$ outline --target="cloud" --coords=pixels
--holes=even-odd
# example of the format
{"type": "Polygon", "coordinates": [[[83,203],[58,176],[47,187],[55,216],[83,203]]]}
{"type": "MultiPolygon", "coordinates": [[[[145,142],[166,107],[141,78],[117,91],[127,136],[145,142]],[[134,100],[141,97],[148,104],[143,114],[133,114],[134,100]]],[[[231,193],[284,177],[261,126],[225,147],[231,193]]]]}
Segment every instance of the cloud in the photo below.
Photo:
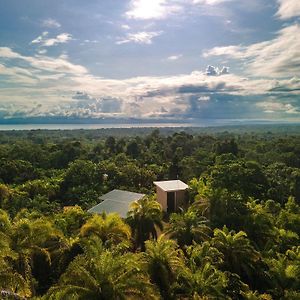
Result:
{"type": "Polygon", "coordinates": [[[182,54],[177,54],[179,55],[173,55],[168,57],[167,60],[174,61],[180,59],[182,56],[182,54]]]}
{"type": "Polygon", "coordinates": [[[49,33],[49,32],[46,31],[42,33],[43,34],[39,36],[35,39],[31,41],[31,44],[38,44],[43,42],[46,38],[49,33]]]}
{"type": "Polygon", "coordinates": [[[210,96],[200,96],[198,99],[198,101],[209,101],[210,100],[210,96]]]}
{"type": "Polygon", "coordinates": [[[104,114],[115,114],[113,115],[119,114],[123,111],[121,110],[123,102],[122,99],[118,98],[108,97],[96,98],[92,96],[85,92],[77,91],[75,95],[71,98],[77,100],[77,101],[70,104],[70,106],[74,111],[73,115],[77,109],[84,110],[86,115],[93,116],[98,115],[102,116],[104,114]]]}
{"type": "Polygon", "coordinates": [[[43,27],[52,28],[60,28],[61,26],[61,24],[57,21],[55,19],[49,18],[47,19],[46,19],[42,21],[42,25],[43,27]]]}
{"type": "MultiPolygon", "coordinates": [[[[107,80],[89,77],[85,79],[81,78],[77,78],[77,86],[83,89],[90,91],[95,99],[110,97],[121,99],[122,103],[120,115],[129,117],[132,116],[137,116],[145,118],[160,117],[172,118],[185,120],[188,118],[222,118],[253,117],[273,117],[268,113],[266,113],[255,103],[262,102],[262,99],[267,99],[272,95],[272,101],[280,102],[289,93],[270,91],[274,84],[273,80],[243,78],[230,74],[226,76],[207,76],[205,72],[195,71],[190,74],[173,76],[151,77],[139,77],[122,80],[107,80]],[[102,96],[95,96],[100,92],[102,96]]],[[[292,114],[290,112],[282,110],[275,116],[280,117],[286,117],[292,114]]],[[[300,104],[297,100],[295,104],[287,103],[292,105],[295,109],[295,115],[300,104]]],[[[288,84],[288,82],[283,82],[279,81],[282,85],[288,84]]],[[[290,106],[285,107],[292,109],[290,106]]]]}
{"type": "Polygon", "coordinates": [[[65,73],[73,74],[75,76],[79,76],[88,72],[86,68],[80,65],[77,65],[72,63],[68,61],[68,56],[64,55],[62,55],[56,58],[53,58],[45,56],[28,57],[24,57],[24,61],[25,60],[31,64],[31,66],[41,70],[52,72],[65,73]]]}
{"type": "Polygon", "coordinates": [[[300,15],[300,1],[298,0],[278,0],[279,8],[276,14],[280,19],[285,20],[295,17],[299,17],[300,15]]]}
{"type": "Polygon", "coordinates": [[[102,113],[121,113],[122,111],[122,104],[124,102],[120,99],[116,98],[102,98],[101,101],[100,108],[102,113]]]}
{"type": "Polygon", "coordinates": [[[208,76],[206,71],[195,71],[190,73],[171,76],[147,76],[122,79],[115,79],[103,78],[92,75],[84,66],[72,63],[67,55],[52,57],[44,55],[25,56],[16,52],[9,48],[2,47],[0,51],[0,71],[2,82],[7,82],[6,88],[0,88],[2,115],[8,118],[15,116],[36,116],[95,118],[128,118],[132,117],[145,118],[161,118],[175,120],[218,118],[242,118],[262,117],[295,118],[300,116],[300,80],[296,77],[292,79],[269,79],[245,77],[229,74],[227,68],[220,69],[211,65],[210,72],[218,75],[208,76]],[[282,103],[282,106],[268,105],[258,103],[282,103]],[[18,63],[23,68],[13,66],[18,63]],[[274,116],[269,111],[274,110],[274,116]]]}
{"type": "Polygon", "coordinates": [[[77,91],[75,95],[71,98],[73,99],[80,100],[92,100],[95,99],[90,96],[85,92],[83,92],[77,91]]]}
{"type": "Polygon", "coordinates": [[[121,25],[121,28],[125,30],[130,30],[130,26],[126,24],[122,24],[124,25],[121,25]]]}
{"type": "Polygon", "coordinates": [[[25,56],[18,53],[7,47],[0,47],[0,59],[2,58],[14,60],[12,59],[18,59],[28,63],[31,67],[37,69],[37,71],[43,71],[61,73],[72,74],[75,76],[79,76],[88,73],[87,69],[85,67],[71,63],[68,59],[69,59],[67,55],[61,55],[55,58],[47,56],[40,55],[32,56],[25,56]]]}
{"type": "Polygon", "coordinates": [[[256,103],[256,106],[263,109],[265,113],[277,113],[275,112],[290,114],[298,114],[300,113],[300,109],[295,107],[290,103],[286,103],[270,101],[262,101],[264,102],[260,102],[256,103]]]}
{"type": "Polygon", "coordinates": [[[236,59],[243,60],[245,64],[245,71],[250,74],[257,76],[280,77],[287,77],[296,76],[299,74],[300,62],[300,24],[295,24],[286,27],[277,32],[277,37],[271,40],[253,44],[248,46],[236,46],[216,47],[204,52],[203,55],[206,59],[211,56],[226,56],[232,59],[236,59]]]}
{"type": "Polygon", "coordinates": [[[0,47],[0,59],[1,57],[4,58],[20,58],[21,56],[21,55],[15,52],[11,49],[8,47],[0,47]]]}
{"type": "Polygon", "coordinates": [[[240,58],[242,57],[240,53],[243,48],[240,46],[226,46],[224,47],[216,47],[209,50],[203,52],[203,57],[206,58],[210,57],[211,56],[228,56],[236,58],[240,58]]]}
{"type": "Polygon", "coordinates": [[[290,92],[291,94],[300,92],[300,78],[296,77],[294,77],[288,80],[274,81],[273,84],[272,88],[270,89],[271,91],[282,92],[290,92]]]}
{"type": "Polygon", "coordinates": [[[96,44],[100,42],[97,40],[92,40],[86,39],[79,45],[84,45],[88,43],[96,44]]]}
{"type": "Polygon", "coordinates": [[[42,34],[32,41],[31,40],[31,44],[41,44],[41,46],[47,47],[54,46],[58,44],[66,43],[72,40],[73,40],[72,35],[68,33],[62,33],[58,35],[54,38],[47,38],[49,33],[47,32],[43,32],[42,34]]]}
{"type": "MultiPolygon", "coordinates": [[[[213,8],[223,3],[231,2],[237,0],[131,0],[129,6],[129,10],[125,14],[126,17],[130,19],[143,20],[160,20],[165,19],[170,17],[187,13],[195,12],[199,13],[199,11],[194,9],[196,8],[194,7],[201,8],[201,15],[219,15],[221,11],[217,11],[213,8]]],[[[249,4],[246,5],[249,6],[249,4]]]]}
{"type": "Polygon", "coordinates": [[[38,53],[42,55],[47,53],[47,50],[45,49],[40,49],[42,50],[38,50],[38,53]]]}
{"type": "Polygon", "coordinates": [[[193,3],[196,4],[212,5],[216,5],[226,2],[230,2],[235,0],[193,0],[193,3]]]}
{"type": "Polygon", "coordinates": [[[206,75],[209,76],[216,76],[225,75],[229,74],[229,68],[224,66],[220,69],[217,67],[213,67],[215,66],[208,65],[206,69],[206,75]]]}
{"type": "Polygon", "coordinates": [[[166,0],[131,0],[130,5],[130,9],[126,13],[127,18],[147,20],[150,19],[164,19],[170,15],[177,13],[182,11],[182,6],[174,3],[174,1],[166,0]]]}
{"type": "Polygon", "coordinates": [[[115,43],[119,45],[127,43],[131,43],[131,42],[139,44],[151,44],[153,39],[154,38],[162,34],[164,32],[160,31],[155,31],[149,32],[141,31],[143,32],[132,33],[128,33],[125,38],[119,40],[115,43]]]}
{"type": "Polygon", "coordinates": [[[217,76],[219,72],[218,69],[213,66],[209,66],[211,65],[207,66],[206,73],[206,75],[211,76],[217,76]]]}
{"type": "Polygon", "coordinates": [[[219,71],[219,75],[224,75],[229,74],[229,67],[227,67],[223,66],[221,70],[219,71]]]}
{"type": "Polygon", "coordinates": [[[18,67],[8,67],[0,63],[0,75],[4,76],[4,79],[2,76],[1,80],[3,84],[5,82],[9,83],[12,81],[20,86],[26,86],[38,83],[35,77],[31,71],[27,69],[18,67]]]}

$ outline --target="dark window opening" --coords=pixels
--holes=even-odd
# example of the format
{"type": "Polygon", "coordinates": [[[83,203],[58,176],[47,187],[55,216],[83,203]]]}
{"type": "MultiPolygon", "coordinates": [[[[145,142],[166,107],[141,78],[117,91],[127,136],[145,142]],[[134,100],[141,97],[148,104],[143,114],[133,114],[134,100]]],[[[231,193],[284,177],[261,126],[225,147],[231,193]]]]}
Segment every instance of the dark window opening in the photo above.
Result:
{"type": "Polygon", "coordinates": [[[168,192],[167,195],[167,212],[170,213],[175,212],[175,192],[168,192]]]}

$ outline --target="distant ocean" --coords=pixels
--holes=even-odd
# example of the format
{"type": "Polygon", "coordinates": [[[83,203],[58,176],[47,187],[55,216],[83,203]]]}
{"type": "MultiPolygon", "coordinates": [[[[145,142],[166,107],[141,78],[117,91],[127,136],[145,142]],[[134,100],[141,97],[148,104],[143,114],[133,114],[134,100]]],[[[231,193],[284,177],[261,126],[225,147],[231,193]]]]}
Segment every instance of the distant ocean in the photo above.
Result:
{"type": "Polygon", "coordinates": [[[78,130],[83,129],[83,130],[123,128],[127,129],[132,128],[160,128],[201,127],[209,127],[232,126],[259,125],[273,125],[296,124],[300,125],[300,120],[293,120],[293,122],[273,120],[249,120],[241,119],[237,120],[227,119],[218,119],[214,120],[201,120],[200,122],[192,123],[175,123],[177,122],[171,123],[158,122],[146,123],[142,122],[124,123],[76,123],[72,124],[72,123],[57,124],[53,123],[41,124],[36,123],[30,124],[0,124],[0,131],[25,130],[78,130]]]}
{"type": "Polygon", "coordinates": [[[138,124],[7,124],[9,125],[1,124],[0,127],[0,131],[23,130],[78,130],[83,129],[87,130],[98,129],[123,128],[161,128],[166,127],[170,128],[175,127],[202,127],[207,126],[207,124],[203,125],[199,124],[179,123],[142,123],[138,124]]]}

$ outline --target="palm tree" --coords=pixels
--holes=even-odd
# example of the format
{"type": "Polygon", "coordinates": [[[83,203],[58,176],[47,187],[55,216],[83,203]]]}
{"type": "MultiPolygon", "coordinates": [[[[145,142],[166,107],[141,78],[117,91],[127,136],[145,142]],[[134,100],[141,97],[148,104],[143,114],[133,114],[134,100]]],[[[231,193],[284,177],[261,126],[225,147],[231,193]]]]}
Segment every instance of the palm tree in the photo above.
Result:
{"type": "Polygon", "coordinates": [[[31,292],[30,287],[28,283],[20,274],[16,272],[10,267],[6,265],[4,267],[1,263],[0,268],[0,295],[1,299],[25,299],[25,297],[29,297],[31,296],[31,292]]]}
{"type": "Polygon", "coordinates": [[[181,275],[181,284],[184,295],[196,299],[225,299],[225,288],[227,284],[227,280],[225,274],[217,269],[208,262],[203,264],[200,268],[194,265],[190,265],[190,268],[185,268],[181,275]]]}
{"type": "Polygon", "coordinates": [[[187,297],[195,299],[221,299],[225,298],[224,293],[227,286],[227,279],[226,274],[215,268],[223,263],[223,255],[219,250],[213,247],[207,240],[200,245],[195,243],[186,249],[187,258],[187,262],[186,266],[181,273],[179,280],[182,292],[187,297]]]}
{"type": "Polygon", "coordinates": [[[213,265],[214,266],[218,266],[222,265],[223,261],[223,255],[218,249],[214,247],[207,241],[206,241],[201,244],[195,244],[191,246],[188,247],[186,251],[190,263],[198,267],[202,267],[204,264],[209,263],[213,265]]]}
{"type": "Polygon", "coordinates": [[[72,238],[65,237],[61,239],[60,244],[51,251],[51,277],[53,278],[53,282],[57,282],[59,278],[66,270],[71,261],[78,255],[83,253],[82,239],[78,238],[80,237],[72,238]]]}
{"type": "MultiPolygon", "coordinates": [[[[0,232],[2,232],[6,234],[9,234],[11,230],[12,225],[11,222],[10,218],[7,212],[1,209],[0,210],[0,232]]],[[[1,184],[0,187],[1,189],[1,184]]]]}
{"type": "MultiPolygon", "coordinates": [[[[295,291],[299,291],[300,279],[300,254],[296,259],[295,257],[291,260],[285,255],[279,254],[277,258],[268,259],[267,262],[270,268],[270,273],[272,280],[273,285],[274,283],[274,288],[272,292],[276,298],[280,298],[289,299],[284,297],[285,293],[295,291]]],[[[286,253],[290,256],[291,249],[286,253]]]]}
{"type": "Polygon", "coordinates": [[[193,241],[197,242],[201,242],[210,239],[211,230],[208,225],[208,220],[203,216],[199,216],[196,211],[190,208],[187,212],[180,214],[172,214],[170,218],[170,224],[167,233],[170,234],[170,237],[176,239],[178,243],[181,247],[191,245],[193,241]]]}
{"type": "Polygon", "coordinates": [[[38,293],[43,293],[51,284],[51,280],[48,279],[51,267],[51,253],[60,243],[62,235],[59,231],[56,230],[51,222],[45,218],[40,218],[31,220],[27,219],[21,219],[14,222],[12,227],[11,242],[11,248],[17,255],[17,256],[13,263],[15,269],[30,285],[33,294],[38,293]],[[34,286],[34,282],[38,283],[34,286]]]}
{"type": "Polygon", "coordinates": [[[79,206],[75,205],[77,206],[65,207],[63,211],[63,212],[54,215],[54,221],[53,221],[58,228],[63,232],[65,236],[72,237],[70,236],[74,237],[78,235],[80,229],[90,215],[86,212],[79,206]]]}
{"type": "MultiPolygon", "coordinates": [[[[266,294],[260,294],[256,291],[252,292],[254,291],[249,291],[242,293],[242,294],[244,298],[244,299],[249,300],[271,300],[274,299],[270,296],[272,295],[266,294]]],[[[290,299],[289,297],[288,299],[290,299]]]]}
{"type": "Polygon", "coordinates": [[[8,299],[15,297],[14,299],[20,299],[25,296],[31,296],[30,288],[28,282],[18,273],[13,269],[12,260],[16,258],[16,254],[10,249],[9,243],[6,236],[5,237],[1,232],[0,237],[1,240],[0,245],[0,286],[1,292],[0,290],[0,294],[5,300],[4,295],[8,299]]]}
{"type": "Polygon", "coordinates": [[[98,245],[94,245],[93,250],[86,250],[85,254],[77,256],[70,264],[66,272],[62,275],[58,284],[49,290],[45,298],[50,300],[71,299],[107,300],[114,299],[158,299],[154,286],[150,282],[148,277],[143,270],[139,260],[139,255],[128,253],[121,256],[108,250],[103,249],[100,239],[98,245]]]}
{"type": "Polygon", "coordinates": [[[131,232],[130,228],[121,218],[118,214],[105,214],[101,215],[94,215],[81,227],[80,234],[81,237],[88,237],[92,235],[96,235],[101,239],[103,243],[107,245],[116,244],[121,243],[119,242],[129,241],[131,236],[131,232]]]}
{"type": "Polygon", "coordinates": [[[136,244],[136,248],[140,247],[143,252],[145,249],[145,241],[151,238],[156,239],[158,236],[157,229],[161,230],[163,229],[162,218],[162,210],[160,205],[154,198],[150,197],[145,197],[131,204],[131,209],[128,213],[127,221],[131,227],[136,244]]]}
{"type": "Polygon", "coordinates": [[[29,284],[23,276],[14,270],[14,263],[18,257],[17,253],[11,249],[11,239],[9,235],[11,227],[10,221],[7,215],[2,213],[4,211],[1,211],[0,221],[0,284],[0,295],[5,299],[9,299],[11,298],[16,299],[20,299],[26,296],[31,296],[31,292],[29,284]],[[1,231],[1,230],[5,230],[7,234],[1,231]]]}
{"type": "Polygon", "coordinates": [[[247,237],[246,233],[241,231],[237,233],[233,231],[229,231],[227,227],[224,225],[223,230],[219,229],[214,229],[214,236],[211,242],[213,246],[219,250],[223,255],[223,269],[231,272],[236,273],[242,277],[248,279],[250,282],[253,276],[257,271],[256,269],[260,260],[260,255],[253,247],[247,237]]]}
{"type": "Polygon", "coordinates": [[[266,248],[278,243],[280,243],[276,241],[277,233],[275,229],[275,219],[272,214],[268,213],[265,207],[260,203],[256,200],[250,198],[247,204],[247,207],[249,211],[249,217],[245,218],[244,229],[247,233],[248,237],[256,246],[256,248],[264,250],[270,250],[266,248]]]}
{"type": "Polygon", "coordinates": [[[184,257],[182,251],[178,247],[175,241],[169,240],[165,240],[162,235],[157,241],[149,240],[145,242],[146,250],[143,254],[143,260],[146,265],[149,274],[152,282],[156,284],[159,288],[161,296],[165,299],[170,299],[172,295],[172,291],[171,285],[176,281],[177,275],[184,266],[184,257]]]}

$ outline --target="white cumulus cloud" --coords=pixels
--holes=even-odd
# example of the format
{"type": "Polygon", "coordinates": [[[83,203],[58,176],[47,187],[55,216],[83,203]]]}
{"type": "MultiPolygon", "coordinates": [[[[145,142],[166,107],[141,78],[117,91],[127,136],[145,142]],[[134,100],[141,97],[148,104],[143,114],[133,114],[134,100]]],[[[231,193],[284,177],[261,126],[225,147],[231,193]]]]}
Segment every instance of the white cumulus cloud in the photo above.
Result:
{"type": "Polygon", "coordinates": [[[157,117],[172,118],[178,120],[190,117],[212,117],[216,118],[233,117],[248,116],[253,110],[255,116],[273,116],[269,112],[273,111],[279,116],[297,118],[300,114],[300,104],[298,100],[300,93],[300,80],[296,77],[290,80],[243,77],[232,74],[221,76],[228,73],[228,68],[209,67],[207,72],[197,71],[187,74],[180,74],[172,76],[143,76],[124,79],[113,79],[94,76],[84,66],[74,64],[67,55],[52,57],[44,55],[25,56],[7,47],[0,47],[0,72],[3,79],[10,83],[10,87],[0,90],[1,105],[4,109],[6,117],[11,117],[21,114],[25,116],[62,116],[93,117],[140,117],[144,118],[157,117]],[[208,71],[214,76],[207,76],[208,71]]]}
{"type": "Polygon", "coordinates": [[[286,27],[280,30],[275,38],[271,40],[253,44],[246,46],[234,46],[216,47],[203,53],[203,57],[218,56],[226,56],[233,59],[243,60],[245,63],[247,73],[253,74],[257,76],[280,77],[290,77],[299,75],[300,57],[300,24],[295,24],[286,27]]]}
{"type": "Polygon", "coordinates": [[[299,110],[290,103],[286,103],[271,101],[262,101],[264,102],[259,102],[255,105],[258,107],[263,109],[265,113],[270,113],[283,112],[289,114],[299,114],[299,110]]]}
{"type": "Polygon", "coordinates": [[[75,76],[79,76],[88,73],[87,69],[85,67],[71,63],[67,55],[61,55],[58,57],[51,57],[43,55],[29,56],[25,56],[18,53],[7,47],[0,47],[0,58],[10,59],[12,60],[17,59],[21,60],[26,63],[31,67],[35,68],[38,71],[43,71],[61,73],[72,74],[75,76]]]}
{"type": "Polygon", "coordinates": [[[61,25],[57,20],[50,18],[43,20],[42,25],[43,27],[52,28],[60,28],[61,26],[61,25]]]}
{"type": "Polygon", "coordinates": [[[0,59],[1,57],[4,58],[19,58],[22,56],[18,53],[14,52],[11,48],[7,47],[0,47],[0,59]]]}
{"type": "Polygon", "coordinates": [[[294,17],[300,16],[300,1],[298,0],[278,0],[279,6],[278,13],[277,11],[277,16],[281,19],[285,20],[294,17]]]}
{"type": "Polygon", "coordinates": [[[164,32],[160,31],[154,31],[150,32],[142,31],[143,32],[132,33],[128,33],[125,38],[121,39],[116,42],[117,45],[133,42],[133,43],[142,44],[151,44],[153,39],[154,38],[162,34],[164,32]]]}
{"type": "Polygon", "coordinates": [[[121,28],[125,30],[129,30],[130,28],[130,26],[126,24],[122,24],[124,25],[121,25],[121,28]]]}
{"type": "Polygon", "coordinates": [[[47,32],[43,32],[42,34],[32,41],[31,40],[31,44],[41,44],[41,46],[47,47],[54,46],[58,44],[61,44],[66,43],[72,40],[73,39],[71,34],[67,33],[62,33],[53,38],[48,38],[49,33],[47,32]]]}
{"type": "Polygon", "coordinates": [[[167,58],[167,60],[172,61],[174,61],[180,59],[182,56],[182,54],[178,54],[176,55],[172,55],[167,58]]]}
{"type": "Polygon", "coordinates": [[[229,74],[229,67],[227,67],[223,66],[222,69],[217,68],[219,67],[213,67],[215,66],[208,65],[206,69],[206,75],[209,76],[216,76],[225,75],[229,74]]]}
{"type": "Polygon", "coordinates": [[[217,5],[221,3],[233,1],[234,0],[193,0],[193,3],[196,4],[214,5],[217,5]]]}

